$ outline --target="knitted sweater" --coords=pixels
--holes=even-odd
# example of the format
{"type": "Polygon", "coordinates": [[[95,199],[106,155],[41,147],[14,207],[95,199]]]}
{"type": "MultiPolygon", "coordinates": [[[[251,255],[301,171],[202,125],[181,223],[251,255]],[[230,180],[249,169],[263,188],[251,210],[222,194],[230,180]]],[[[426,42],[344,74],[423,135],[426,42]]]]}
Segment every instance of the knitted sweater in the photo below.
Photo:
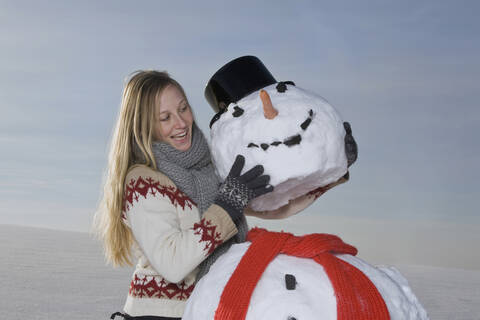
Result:
{"type": "Polygon", "coordinates": [[[124,311],[132,316],[147,315],[170,317],[182,317],[186,301],[194,287],[199,264],[221,244],[237,233],[235,225],[226,211],[216,205],[209,206],[200,220],[197,205],[173,183],[167,176],[144,165],[135,165],[128,171],[125,182],[125,194],[123,212],[123,220],[131,230],[135,239],[134,252],[138,260],[132,279],[124,311]]]}

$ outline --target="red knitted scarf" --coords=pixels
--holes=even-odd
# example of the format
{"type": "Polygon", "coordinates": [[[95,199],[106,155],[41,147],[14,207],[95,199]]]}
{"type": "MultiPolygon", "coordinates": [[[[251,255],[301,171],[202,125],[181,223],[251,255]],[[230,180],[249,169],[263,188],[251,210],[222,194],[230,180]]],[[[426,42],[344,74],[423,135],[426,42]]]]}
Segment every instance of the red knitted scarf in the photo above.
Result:
{"type": "Polygon", "coordinates": [[[312,259],[322,265],[332,284],[337,299],[337,320],[386,320],[390,319],[388,310],[384,301],[374,284],[358,269],[333,255],[344,253],[354,255],[358,254],[356,248],[343,242],[338,236],[326,234],[312,234],[299,237],[283,232],[270,232],[264,229],[254,228],[249,232],[247,240],[252,242],[224,289],[215,316],[215,320],[238,320],[245,319],[250,300],[257,283],[268,265],[278,254],[286,254],[292,256],[312,259]]]}

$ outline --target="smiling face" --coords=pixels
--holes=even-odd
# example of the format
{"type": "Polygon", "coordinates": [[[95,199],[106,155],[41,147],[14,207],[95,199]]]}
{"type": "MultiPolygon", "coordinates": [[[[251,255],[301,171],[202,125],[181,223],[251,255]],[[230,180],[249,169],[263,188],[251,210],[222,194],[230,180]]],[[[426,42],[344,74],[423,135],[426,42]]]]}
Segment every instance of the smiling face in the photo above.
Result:
{"type": "Polygon", "coordinates": [[[344,148],[344,138],[345,132],[342,121],[336,111],[321,97],[292,85],[274,84],[263,88],[264,93],[254,92],[234,104],[230,104],[227,111],[211,126],[212,153],[219,175],[225,178],[237,154],[243,154],[246,159],[245,171],[257,164],[264,165],[265,173],[271,176],[270,183],[275,186],[275,190],[252,201],[251,206],[254,210],[273,210],[310,191],[336,181],[347,172],[347,164],[344,148]]]}
{"type": "Polygon", "coordinates": [[[169,85],[157,96],[155,108],[155,115],[154,138],[156,140],[168,143],[175,148],[181,151],[185,151],[189,149],[191,145],[193,118],[193,114],[186,98],[179,89],[173,85],[169,85]]]}

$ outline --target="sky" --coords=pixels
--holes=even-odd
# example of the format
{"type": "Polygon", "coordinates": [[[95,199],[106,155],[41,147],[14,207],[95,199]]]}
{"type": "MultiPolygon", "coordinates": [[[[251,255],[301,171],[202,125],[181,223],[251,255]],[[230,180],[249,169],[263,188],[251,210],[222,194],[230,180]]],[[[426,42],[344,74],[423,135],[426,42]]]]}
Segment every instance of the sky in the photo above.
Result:
{"type": "Polygon", "coordinates": [[[471,242],[479,242],[480,219],[477,206],[480,193],[477,165],[480,161],[479,126],[480,40],[479,3],[474,1],[203,1],[8,1],[0,0],[0,224],[14,224],[88,232],[99,197],[111,133],[118,113],[124,80],[134,71],[141,69],[167,70],[184,87],[200,127],[208,137],[208,124],[214,113],[203,96],[204,85],[217,69],[234,58],[248,54],[259,57],[277,80],[289,80],[326,98],[351,125],[359,148],[359,159],[350,169],[351,181],[331,190],[305,211],[288,220],[251,222],[300,233],[334,230],[366,246],[376,245],[374,258],[380,260],[388,244],[405,251],[406,262],[480,268],[480,258],[471,242]],[[465,255],[447,257],[442,251],[430,260],[422,257],[438,245],[452,251],[465,247],[465,255]]]}

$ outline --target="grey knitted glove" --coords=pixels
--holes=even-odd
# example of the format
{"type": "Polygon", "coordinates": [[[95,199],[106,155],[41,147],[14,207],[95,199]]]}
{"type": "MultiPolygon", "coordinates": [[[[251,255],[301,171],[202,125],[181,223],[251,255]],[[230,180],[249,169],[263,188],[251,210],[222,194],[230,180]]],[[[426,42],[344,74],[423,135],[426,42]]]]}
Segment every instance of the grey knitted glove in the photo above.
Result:
{"type": "Polygon", "coordinates": [[[242,175],[240,175],[245,163],[245,158],[241,155],[237,155],[236,159],[228,175],[225,180],[221,185],[217,195],[213,202],[225,209],[235,223],[237,223],[243,214],[243,211],[248,204],[250,200],[269,192],[273,191],[273,186],[268,184],[270,177],[267,175],[262,175],[264,168],[260,164],[254,167],[242,175]]]}
{"type": "Polygon", "coordinates": [[[356,160],[358,156],[358,147],[356,143],[352,134],[351,126],[348,122],[344,122],[343,124],[346,132],[345,139],[344,138],[345,144],[345,151],[347,159],[348,167],[350,167],[356,160]]]}

